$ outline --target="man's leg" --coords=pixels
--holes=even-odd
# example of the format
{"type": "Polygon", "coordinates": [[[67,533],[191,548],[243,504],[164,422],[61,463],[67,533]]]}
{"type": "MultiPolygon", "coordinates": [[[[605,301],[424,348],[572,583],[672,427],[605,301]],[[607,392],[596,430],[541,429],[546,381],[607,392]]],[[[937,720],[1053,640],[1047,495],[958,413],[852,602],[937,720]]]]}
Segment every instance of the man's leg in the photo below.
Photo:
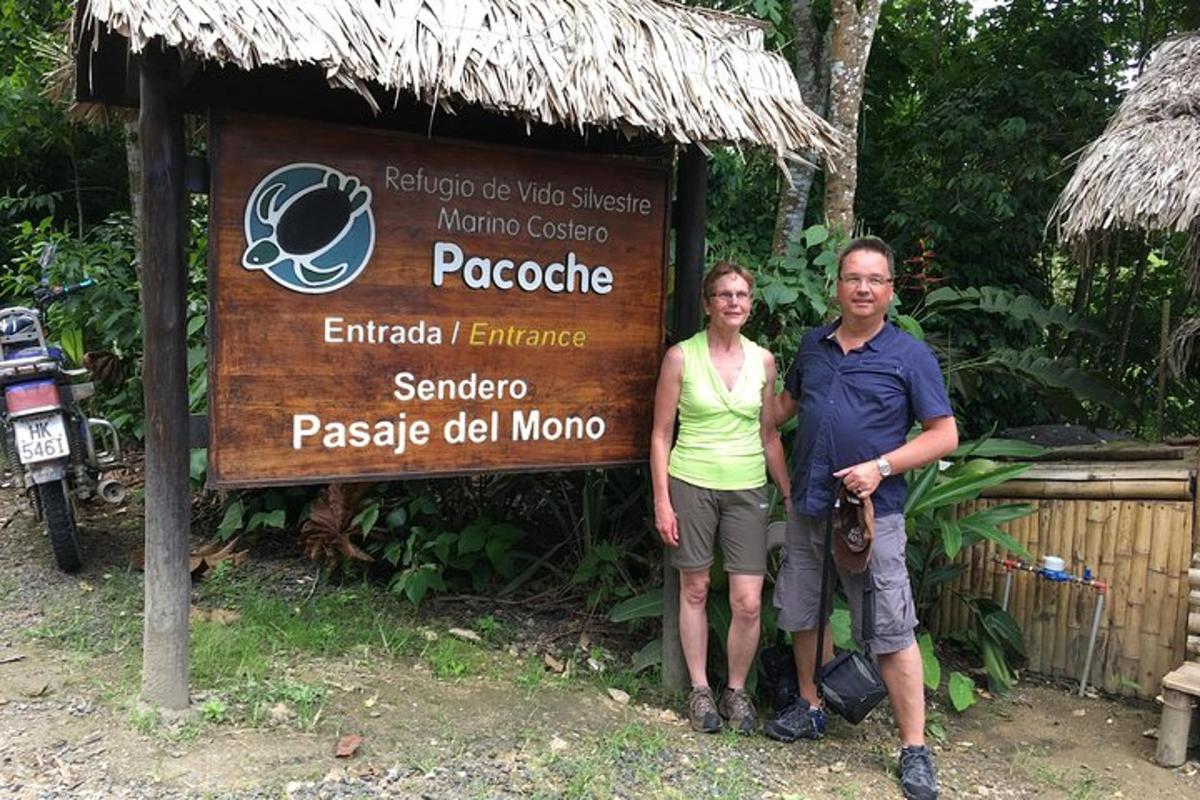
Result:
{"type": "Polygon", "coordinates": [[[880,655],[878,661],[881,674],[888,689],[893,714],[898,724],[901,742],[904,747],[924,745],[925,706],[924,697],[923,667],[918,645],[914,643],[905,649],[896,652],[880,655]]]}
{"type": "MultiPolygon", "coordinates": [[[[814,681],[815,665],[815,651],[818,631],[814,630],[792,632],[793,653],[797,669],[797,677],[801,695],[813,708],[821,706],[814,681]]],[[[823,663],[827,663],[834,658],[834,645],[831,630],[827,625],[824,640],[824,654],[823,663]]]]}
{"type": "Polygon", "coordinates": [[[709,570],[680,570],[680,603],[679,624],[681,644],[692,687],[704,687],[708,685],[706,670],[708,627],[706,606],[709,584],[709,570]]]}
{"type": "Polygon", "coordinates": [[[761,599],[764,576],[755,574],[730,574],[728,578],[729,584],[729,594],[732,617],[727,640],[728,672],[728,686],[732,689],[744,689],[748,672],[756,655],[761,624],[760,619],[761,599]]]}

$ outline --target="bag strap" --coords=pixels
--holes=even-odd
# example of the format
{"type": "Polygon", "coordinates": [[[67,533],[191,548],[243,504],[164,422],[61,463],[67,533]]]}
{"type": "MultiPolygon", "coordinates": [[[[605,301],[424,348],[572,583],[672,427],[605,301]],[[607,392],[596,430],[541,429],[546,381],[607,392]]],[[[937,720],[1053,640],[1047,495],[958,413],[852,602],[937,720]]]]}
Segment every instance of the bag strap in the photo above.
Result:
{"type": "Polygon", "coordinates": [[[818,633],[816,646],[814,674],[813,678],[818,697],[823,697],[823,683],[822,679],[823,667],[822,659],[826,621],[826,602],[829,591],[829,580],[832,563],[832,536],[833,510],[831,509],[827,517],[824,541],[824,555],[822,563],[821,584],[817,619],[818,633]]]}
{"type": "MultiPolygon", "coordinates": [[[[832,508],[827,518],[824,542],[824,556],[822,565],[821,586],[818,613],[818,633],[815,658],[814,681],[818,696],[822,696],[823,683],[822,678],[823,667],[822,658],[825,630],[827,626],[826,617],[827,599],[832,606],[829,579],[833,566],[832,545],[833,511],[832,508]]],[[[869,566],[863,574],[862,618],[860,631],[866,656],[870,656],[871,646],[874,636],[875,598],[872,574],[869,566]]],[[[834,509],[840,504],[840,499],[835,499],[834,509]]]]}

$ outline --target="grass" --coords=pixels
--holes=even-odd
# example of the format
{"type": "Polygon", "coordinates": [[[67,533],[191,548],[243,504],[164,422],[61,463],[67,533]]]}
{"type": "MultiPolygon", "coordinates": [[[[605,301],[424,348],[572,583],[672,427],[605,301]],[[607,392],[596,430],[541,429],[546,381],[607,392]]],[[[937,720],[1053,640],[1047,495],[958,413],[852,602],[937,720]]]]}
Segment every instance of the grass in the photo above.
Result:
{"type": "Polygon", "coordinates": [[[1095,800],[1112,796],[1115,785],[1112,780],[1096,775],[1087,766],[1067,767],[1052,764],[1048,758],[1048,747],[1029,747],[1017,751],[1008,759],[1014,770],[1034,782],[1064,793],[1069,800],[1095,800]]]}
{"type": "MultiPolygon", "coordinates": [[[[324,680],[291,675],[291,666],[313,657],[334,658],[353,653],[366,660],[413,658],[423,660],[438,679],[455,680],[500,669],[499,677],[536,689],[542,679],[530,665],[514,671],[511,660],[495,658],[490,648],[442,634],[430,641],[410,610],[393,597],[366,584],[314,592],[310,598],[292,598],[266,587],[260,574],[220,564],[196,589],[194,601],[198,607],[236,612],[236,619],[194,618],[190,624],[189,681],[192,690],[209,695],[200,709],[200,719],[207,724],[269,725],[284,722],[311,730],[318,724],[330,692],[324,680]]],[[[108,575],[102,583],[55,599],[45,611],[44,622],[31,632],[42,643],[79,655],[82,659],[115,658],[120,681],[112,682],[112,667],[92,671],[107,700],[121,706],[137,694],[142,630],[143,575],[132,570],[108,575]]],[[[511,640],[512,628],[488,615],[475,621],[486,642],[497,644],[511,640]]],[[[130,714],[130,724],[140,732],[163,728],[157,721],[139,712],[130,714]]]]}

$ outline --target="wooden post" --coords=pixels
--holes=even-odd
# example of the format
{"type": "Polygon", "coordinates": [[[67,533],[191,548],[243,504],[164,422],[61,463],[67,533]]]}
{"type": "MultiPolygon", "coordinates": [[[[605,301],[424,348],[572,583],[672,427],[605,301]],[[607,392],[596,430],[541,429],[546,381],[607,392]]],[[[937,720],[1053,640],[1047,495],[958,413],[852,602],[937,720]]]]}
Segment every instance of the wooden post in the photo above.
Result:
{"type": "Polygon", "coordinates": [[[1161,311],[1160,348],[1158,363],[1156,407],[1156,422],[1157,440],[1162,441],[1165,437],[1164,427],[1165,421],[1165,400],[1168,368],[1167,364],[1168,352],[1170,344],[1170,326],[1171,302],[1169,298],[1162,301],[1161,311]]]}
{"type": "Polygon", "coordinates": [[[186,274],[184,256],[187,226],[184,186],[184,122],[180,96],[182,87],[177,53],[147,50],[141,70],[139,123],[143,162],[142,234],[144,247],[141,277],[144,348],[143,378],[145,413],[145,596],[142,698],[153,706],[180,710],[188,707],[188,619],[190,600],[190,580],[188,568],[190,505],[186,347],[186,274]]]}
{"type": "MultiPolygon", "coordinates": [[[[674,334],[677,342],[699,330],[701,318],[700,296],[705,253],[706,201],[707,177],[705,156],[695,144],[688,146],[679,159],[677,189],[679,217],[676,233],[675,259],[676,263],[673,306],[674,334]]],[[[664,556],[662,641],[663,645],[662,673],[664,688],[676,691],[688,688],[688,677],[679,637],[679,598],[680,584],[678,571],[670,566],[664,556]]]]}

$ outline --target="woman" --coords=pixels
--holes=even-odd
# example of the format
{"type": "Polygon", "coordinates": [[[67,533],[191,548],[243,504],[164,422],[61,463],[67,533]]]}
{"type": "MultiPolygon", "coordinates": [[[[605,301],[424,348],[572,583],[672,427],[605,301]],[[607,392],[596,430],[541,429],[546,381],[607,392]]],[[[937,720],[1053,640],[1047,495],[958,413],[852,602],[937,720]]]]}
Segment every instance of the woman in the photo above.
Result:
{"type": "Polygon", "coordinates": [[[753,733],[758,725],[754,706],[744,684],[757,650],[761,594],[766,567],[767,469],[785,498],[790,496],[789,478],[772,410],[776,368],[773,356],[739,333],[749,317],[754,276],[736,264],[721,261],[708,272],[703,283],[703,306],[708,318],[707,328],[666,351],[657,384],[650,458],[657,530],[669,550],[670,564],[680,570],[680,638],[692,686],[689,698],[689,720],[695,731],[714,732],[722,727],[722,716],[739,733],[753,733]],[[715,540],[719,539],[728,578],[732,619],[727,640],[728,684],[717,703],[706,676],[707,632],[706,604],[715,540]],[[672,449],[672,434],[677,411],[680,424],[678,438],[672,449]]]}

